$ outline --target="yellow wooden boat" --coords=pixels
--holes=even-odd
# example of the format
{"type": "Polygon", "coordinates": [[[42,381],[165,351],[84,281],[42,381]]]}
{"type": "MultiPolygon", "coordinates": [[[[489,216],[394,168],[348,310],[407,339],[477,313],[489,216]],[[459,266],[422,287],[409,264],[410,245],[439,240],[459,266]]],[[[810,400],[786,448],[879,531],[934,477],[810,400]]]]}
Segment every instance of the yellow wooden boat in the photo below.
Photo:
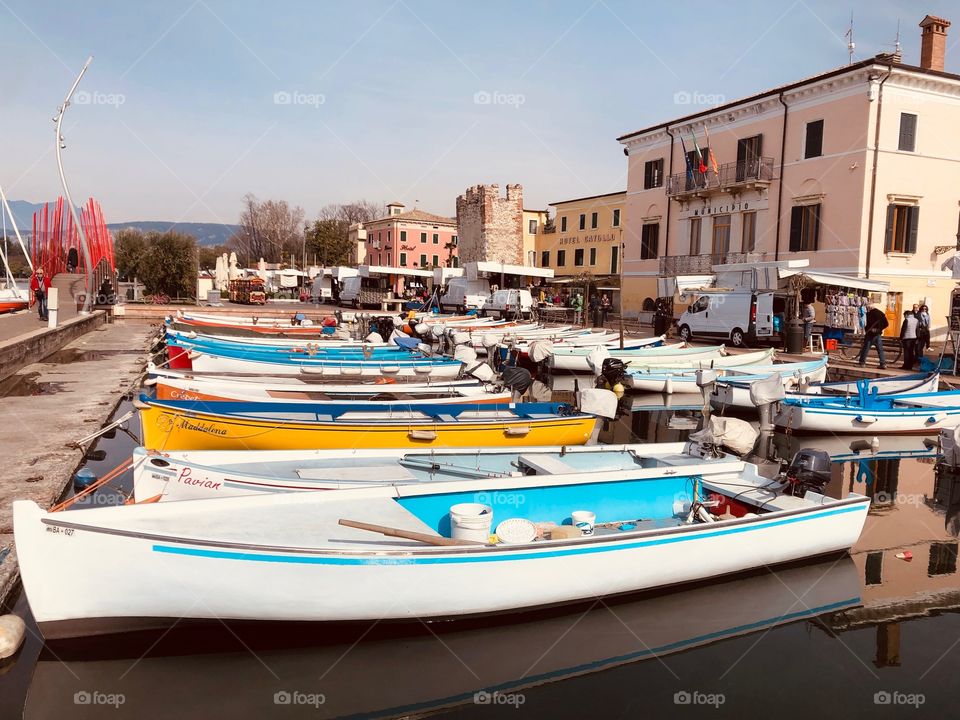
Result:
{"type": "Polygon", "coordinates": [[[273,402],[217,402],[157,400],[142,395],[139,402],[143,445],[150,450],[272,450],[455,447],[502,447],[532,445],[582,445],[589,441],[597,419],[563,403],[521,403],[496,405],[475,403],[398,406],[370,403],[295,405],[273,402]]]}

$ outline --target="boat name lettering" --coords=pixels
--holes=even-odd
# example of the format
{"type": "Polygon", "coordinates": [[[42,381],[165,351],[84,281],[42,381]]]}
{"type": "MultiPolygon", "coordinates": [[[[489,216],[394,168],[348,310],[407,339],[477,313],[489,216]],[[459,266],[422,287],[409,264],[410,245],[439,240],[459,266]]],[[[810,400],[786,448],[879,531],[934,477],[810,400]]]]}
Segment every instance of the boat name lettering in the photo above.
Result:
{"type": "Polygon", "coordinates": [[[227,436],[227,431],[208,423],[197,423],[195,424],[184,418],[181,423],[181,428],[221,436],[227,436]]]}
{"type": "Polygon", "coordinates": [[[195,478],[191,477],[192,473],[192,469],[184,467],[181,471],[177,479],[178,482],[185,485],[191,485],[211,489],[220,489],[221,483],[210,480],[206,480],[202,478],[195,478]]]}
{"type": "Polygon", "coordinates": [[[202,399],[199,396],[183,390],[174,389],[170,391],[170,395],[172,399],[193,401],[202,399]]]}

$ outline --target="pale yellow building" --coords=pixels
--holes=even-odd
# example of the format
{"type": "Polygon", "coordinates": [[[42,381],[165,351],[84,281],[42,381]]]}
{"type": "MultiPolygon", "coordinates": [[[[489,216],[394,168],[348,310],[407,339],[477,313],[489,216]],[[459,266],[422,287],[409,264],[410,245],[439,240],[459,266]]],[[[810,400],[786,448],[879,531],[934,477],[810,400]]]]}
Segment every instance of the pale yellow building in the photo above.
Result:
{"type": "Polygon", "coordinates": [[[556,277],[585,275],[600,276],[618,275],[619,271],[619,250],[625,217],[626,191],[586,197],[550,203],[555,210],[554,232],[540,234],[536,237],[536,266],[553,268],[556,277]]]}
{"type": "Polygon", "coordinates": [[[522,212],[523,217],[522,221],[523,225],[522,237],[523,241],[523,264],[533,266],[538,265],[535,258],[537,238],[542,234],[549,218],[549,210],[533,210],[524,208],[522,212]]]}

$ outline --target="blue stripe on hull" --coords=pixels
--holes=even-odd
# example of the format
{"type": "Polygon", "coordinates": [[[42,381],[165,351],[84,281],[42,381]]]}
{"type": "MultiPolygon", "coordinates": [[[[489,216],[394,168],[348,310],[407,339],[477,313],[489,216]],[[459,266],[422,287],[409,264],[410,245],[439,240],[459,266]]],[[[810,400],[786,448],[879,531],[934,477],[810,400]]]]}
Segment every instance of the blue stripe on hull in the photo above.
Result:
{"type": "Polygon", "coordinates": [[[370,557],[314,556],[287,555],[211,550],[156,544],[151,547],[154,552],[215,559],[320,565],[425,565],[515,561],[533,560],[610,552],[705,539],[754,531],[834,516],[863,510],[863,503],[841,508],[815,514],[784,518],[779,520],[692,534],[684,534],[624,543],[609,543],[551,550],[505,554],[501,552],[487,552],[481,555],[463,556],[395,557],[370,557]]]}

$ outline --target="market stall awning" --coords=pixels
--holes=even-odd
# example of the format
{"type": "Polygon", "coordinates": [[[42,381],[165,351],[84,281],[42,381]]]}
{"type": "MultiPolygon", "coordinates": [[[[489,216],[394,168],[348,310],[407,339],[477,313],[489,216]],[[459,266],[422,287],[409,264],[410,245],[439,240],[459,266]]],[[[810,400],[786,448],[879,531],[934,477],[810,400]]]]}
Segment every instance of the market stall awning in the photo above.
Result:
{"type": "Polygon", "coordinates": [[[888,282],[855,277],[833,273],[806,270],[782,269],[778,271],[779,278],[783,279],[798,275],[802,275],[812,282],[819,284],[845,288],[858,289],[876,292],[886,292],[890,289],[888,282]]]}

